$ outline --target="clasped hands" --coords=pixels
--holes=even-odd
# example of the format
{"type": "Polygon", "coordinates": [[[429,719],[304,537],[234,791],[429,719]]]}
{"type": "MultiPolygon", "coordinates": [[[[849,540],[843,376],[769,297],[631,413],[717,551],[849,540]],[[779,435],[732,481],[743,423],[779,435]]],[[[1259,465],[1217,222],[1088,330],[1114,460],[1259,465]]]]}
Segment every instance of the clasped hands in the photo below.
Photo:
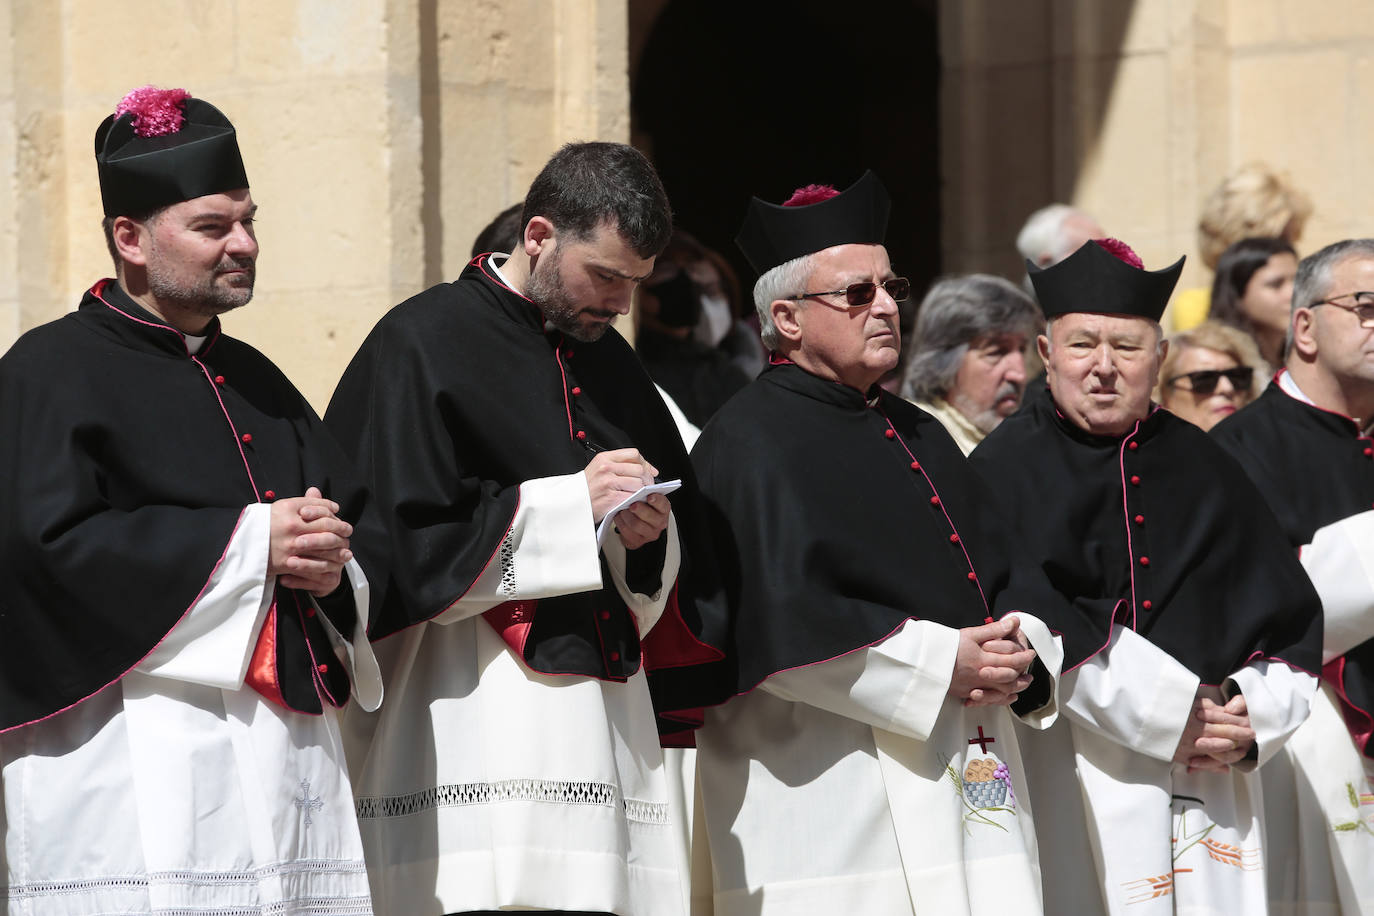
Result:
{"type": "Polygon", "coordinates": [[[1020,693],[1033,681],[1029,672],[1036,655],[1021,630],[1018,617],[1009,616],[999,621],[959,630],[959,645],[952,679],[948,692],[949,696],[961,700],[965,706],[1007,706],[1016,701],[1020,693]]]}
{"type": "Polygon", "coordinates": [[[354,556],[348,546],[353,527],[337,516],[340,505],[323,497],[318,487],[310,487],[304,496],[280,499],[271,505],[269,575],[275,575],[279,583],[287,587],[304,590],[318,597],[328,595],[339,586],[344,565],[354,556]]]}
{"type": "MultiPolygon", "coordinates": [[[[591,459],[584,471],[593,510],[593,524],[599,525],[607,513],[644,486],[653,484],[658,472],[634,447],[600,452],[591,459]]],[[[656,493],[617,514],[614,527],[626,549],[633,550],[657,539],[667,527],[671,508],[666,494],[656,493]]]]}
{"type": "Polygon", "coordinates": [[[1231,765],[1245,758],[1256,741],[1256,734],[1251,726],[1244,696],[1238,693],[1222,705],[1210,694],[1216,694],[1215,688],[1204,687],[1199,689],[1183,733],[1173,758],[1174,763],[1186,765],[1189,773],[1198,770],[1226,773],[1231,765]]]}

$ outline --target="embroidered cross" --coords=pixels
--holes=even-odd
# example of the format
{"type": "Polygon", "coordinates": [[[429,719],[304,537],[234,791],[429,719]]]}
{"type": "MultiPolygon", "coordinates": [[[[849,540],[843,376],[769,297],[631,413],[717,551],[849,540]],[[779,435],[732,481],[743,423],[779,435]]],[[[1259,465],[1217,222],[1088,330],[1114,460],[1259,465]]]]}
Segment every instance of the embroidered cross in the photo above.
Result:
{"type": "Polygon", "coordinates": [[[301,796],[293,799],[295,806],[305,814],[304,825],[307,829],[313,824],[312,812],[322,809],[324,805],[320,796],[311,797],[309,780],[302,780],[300,784],[301,790],[301,796]]]}
{"type": "Polygon", "coordinates": [[[968,739],[968,745],[978,744],[982,753],[987,754],[987,745],[991,743],[995,743],[995,738],[988,736],[984,736],[981,724],[978,728],[978,737],[968,739]]]}

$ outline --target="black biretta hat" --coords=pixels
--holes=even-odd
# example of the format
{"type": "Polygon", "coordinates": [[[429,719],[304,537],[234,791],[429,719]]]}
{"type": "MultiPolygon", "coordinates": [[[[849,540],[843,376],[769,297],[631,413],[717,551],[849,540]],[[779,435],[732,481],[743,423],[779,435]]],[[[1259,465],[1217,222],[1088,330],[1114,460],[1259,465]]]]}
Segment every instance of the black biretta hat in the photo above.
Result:
{"type": "Polygon", "coordinates": [[[95,152],[105,216],[144,215],[165,206],[211,194],[249,187],[233,125],[216,107],[181,90],[160,90],[150,86],[128,93],[113,114],[104,120],[95,134],[95,152]]]}
{"type": "Polygon", "coordinates": [[[1138,261],[1128,246],[1114,239],[1089,240],[1062,262],[1040,269],[1031,260],[1026,262],[1029,276],[1044,314],[1049,318],[1073,312],[1124,314],[1159,320],[1179,277],[1186,258],[1182,256],[1171,266],[1153,272],[1129,263],[1108,249],[1120,249],[1138,261]]]}
{"type": "Polygon", "coordinates": [[[808,254],[841,244],[883,244],[890,208],[890,199],[885,188],[874,172],[868,169],[858,181],[837,195],[815,203],[798,206],[775,205],[753,197],[749,203],[743,224],[736,238],[736,243],[759,275],[779,265],[808,254]]]}

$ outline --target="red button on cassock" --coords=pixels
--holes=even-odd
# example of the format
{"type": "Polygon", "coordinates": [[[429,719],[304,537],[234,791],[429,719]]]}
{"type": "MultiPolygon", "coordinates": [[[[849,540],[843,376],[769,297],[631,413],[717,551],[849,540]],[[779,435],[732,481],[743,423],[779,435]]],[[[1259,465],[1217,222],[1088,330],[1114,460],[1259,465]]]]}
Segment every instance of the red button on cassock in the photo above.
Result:
{"type": "Polygon", "coordinates": [[[895,438],[896,434],[893,429],[890,428],[885,431],[886,438],[891,439],[895,438]]]}
{"type": "Polygon", "coordinates": [[[321,674],[327,673],[328,669],[328,664],[319,664],[317,667],[317,671],[321,674]]]}
{"type": "Polygon", "coordinates": [[[619,661],[621,656],[619,652],[614,651],[610,653],[609,657],[611,661],[619,661]]]}
{"type": "Polygon", "coordinates": [[[1143,515],[1138,514],[1134,518],[1134,522],[1138,525],[1143,525],[1145,520],[1143,515]]]}
{"type": "Polygon", "coordinates": [[[312,618],[316,616],[316,609],[314,606],[310,606],[305,609],[305,616],[308,618],[312,618]]]}
{"type": "Polygon", "coordinates": [[[1149,611],[1152,607],[1152,602],[1146,598],[1141,604],[1142,608],[1149,611]]]}
{"type": "Polygon", "coordinates": [[[977,582],[976,572],[970,571],[967,575],[968,580],[971,582],[977,582]]]}
{"type": "Polygon", "coordinates": [[[610,619],[610,612],[605,610],[599,611],[599,616],[601,620],[606,621],[610,619]]]}
{"type": "Polygon", "coordinates": [[[1146,556],[1142,556],[1139,560],[1140,565],[1146,567],[1150,566],[1150,559],[1146,556]]]}
{"type": "Polygon", "coordinates": [[[1374,457],[1374,448],[1367,447],[1363,450],[1363,454],[1367,457],[1374,457]]]}
{"type": "Polygon", "coordinates": [[[576,386],[571,389],[572,395],[576,396],[580,396],[582,392],[581,386],[576,386]]]}
{"type": "Polygon", "coordinates": [[[581,430],[576,431],[576,438],[581,441],[585,441],[587,437],[586,431],[581,430]]]}
{"type": "Polygon", "coordinates": [[[276,495],[274,491],[269,489],[263,493],[263,497],[268,500],[274,500],[276,495]]]}
{"type": "Polygon", "coordinates": [[[949,541],[953,544],[958,544],[960,540],[958,534],[954,533],[949,536],[949,541]]]}
{"type": "Polygon", "coordinates": [[[1134,451],[1138,450],[1139,445],[1138,442],[1133,441],[1128,444],[1129,450],[1134,451]]]}
{"type": "Polygon", "coordinates": [[[1130,483],[1135,486],[1139,486],[1141,479],[1139,476],[1133,475],[1130,479],[1130,483]]]}
{"type": "Polygon", "coordinates": [[[921,467],[919,461],[913,461],[910,466],[913,471],[920,471],[921,467]]]}
{"type": "Polygon", "coordinates": [[[220,385],[224,385],[226,381],[224,375],[218,375],[214,377],[215,384],[220,385]]]}
{"type": "Polygon", "coordinates": [[[929,501],[931,506],[936,507],[940,507],[940,500],[938,496],[932,496],[929,501]]]}
{"type": "Polygon", "coordinates": [[[253,436],[249,433],[245,433],[241,435],[241,440],[245,443],[251,443],[253,436]]]}

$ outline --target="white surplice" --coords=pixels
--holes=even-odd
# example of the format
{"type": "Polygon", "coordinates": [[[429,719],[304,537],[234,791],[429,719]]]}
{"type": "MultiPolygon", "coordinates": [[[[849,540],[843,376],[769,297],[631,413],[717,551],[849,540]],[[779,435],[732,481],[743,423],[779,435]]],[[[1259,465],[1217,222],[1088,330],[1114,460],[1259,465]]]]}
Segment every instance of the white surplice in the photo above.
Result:
{"type": "MultiPolygon", "coordinates": [[[[496,559],[463,597],[438,617],[381,641],[377,647],[387,679],[388,704],[376,715],[349,714],[345,722],[372,885],[379,912],[420,916],[504,907],[601,911],[631,916],[683,913],[687,854],[681,825],[674,824],[653,709],[642,669],[622,684],[579,676],[548,676],[529,669],[479,613],[504,602],[574,593],[603,586],[586,479],[578,473],[523,482],[518,510],[496,559]]],[[[624,582],[625,550],[618,537],[608,537],[603,548],[616,588],[635,616],[641,637],[658,621],[678,572],[679,550],[675,524],[670,518],[666,556],[659,590],[652,595],[633,594],[624,582]]]]}
{"type": "Polygon", "coordinates": [[[1117,625],[1109,648],[1063,676],[1060,693],[1066,720],[1043,736],[1027,736],[1031,790],[1040,802],[1040,835],[1048,910],[1087,914],[1263,914],[1266,910],[1265,856],[1261,780],[1255,769],[1273,759],[1307,715],[1317,679],[1280,663],[1257,660],[1237,671],[1217,691],[1218,702],[1242,692],[1257,739],[1258,759],[1235,764],[1229,773],[1189,772],[1171,762],[1198,693],[1199,677],[1132,630],[1117,625]],[[1081,793],[1063,792],[1064,773],[1075,773],[1081,793]],[[1081,834],[1086,833],[1093,861],[1083,861],[1081,834]],[[1052,809],[1043,800],[1057,783],[1052,809]]]}
{"type": "MultiPolygon", "coordinates": [[[[1263,771],[1269,843],[1273,849],[1269,877],[1271,912],[1296,916],[1344,913],[1374,913],[1374,795],[1365,760],[1352,740],[1333,690],[1325,684],[1314,699],[1311,716],[1296,732],[1279,759],[1263,771]]],[[[1367,511],[1319,529],[1299,556],[1323,602],[1323,664],[1374,636],[1374,511],[1367,511]]]]}
{"type": "MultiPolygon", "coordinates": [[[[267,573],[271,505],[246,507],[224,556],[199,600],[147,658],[123,678],[82,702],[46,719],[0,734],[4,887],[0,895],[14,916],[102,916],[109,913],[243,915],[262,914],[370,914],[372,909],[336,714],[327,704],[322,715],[297,714],[264,699],[243,680],[276,583],[267,573]]],[[[347,564],[358,615],[354,633],[338,634],[320,613],[340,664],[348,665],[358,703],[375,709],[381,699],[381,680],[366,637],[368,585],[359,565],[347,564]]]]}
{"type": "MultiPolygon", "coordinates": [[[[1003,707],[968,708],[947,696],[958,647],[958,630],[928,621],[910,621],[885,641],[828,661],[775,674],[755,690],[710,711],[698,737],[698,773],[705,828],[694,833],[694,843],[709,841],[712,872],[692,878],[712,885],[715,916],[835,914],[1040,914],[1040,877],[1030,803],[1021,780],[1021,762],[1009,712],[1003,707]]],[[[1022,628],[1052,677],[1057,677],[1063,654],[1059,640],[1035,617],[1019,613],[1022,628]]],[[[1055,699],[1025,718],[1036,727],[1046,727],[1057,715],[1055,699]]],[[[699,912],[706,909],[701,891],[693,891],[699,912]]]]}

